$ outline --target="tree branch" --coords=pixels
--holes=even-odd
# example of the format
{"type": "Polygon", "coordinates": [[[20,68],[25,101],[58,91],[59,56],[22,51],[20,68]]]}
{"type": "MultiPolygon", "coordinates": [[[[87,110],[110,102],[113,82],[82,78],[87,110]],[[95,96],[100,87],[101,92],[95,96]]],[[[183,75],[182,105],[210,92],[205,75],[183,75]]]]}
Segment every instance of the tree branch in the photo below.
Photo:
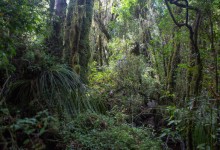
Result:
{"type": "Polygon", "coordinates": [[[95,14],[94,17],[95,22],[98,24],[99,28],[104,34],[109,41],[111,38],[111,36],[105,26],[101,19],[99,18],[97,14],[95,14]]]}
{"type": "MultiPolygon", "coordinates": [[[[188,1],[186,0],[168,0],[171,4],[174,4],[179,7],[183,8],[187,8],[191,10],[199,11],[199,9],[195,7],[191,6],[188,5],[188,1]],[[187,4],[180,3],[178,2],[183,1],[187,2],[187,4]]],[[[167,1],[167,0],[166,0],[166,1],[167,1]]]]}
{"type": "Polygon", "coordinates": [[[178,23],[174,16],[169,4],[168,5],[168,1],[171,1],[169,0],[165,0],[165,3],[167,7],[171,17],[175,24],[179,27],[186,26],[186,23],[178,23]]]}

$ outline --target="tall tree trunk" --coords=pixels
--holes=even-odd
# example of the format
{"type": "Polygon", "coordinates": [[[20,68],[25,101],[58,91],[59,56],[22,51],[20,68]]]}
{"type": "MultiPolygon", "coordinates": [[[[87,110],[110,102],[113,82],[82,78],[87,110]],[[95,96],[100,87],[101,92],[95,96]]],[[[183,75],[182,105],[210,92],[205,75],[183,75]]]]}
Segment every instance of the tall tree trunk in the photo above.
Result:
{"type": "Polygon", "coordinates": [[[101,33],[99,36],[99,44],[98,48],[99,52],[99,65],[102,66],[103,66],[103,53],[102,55],[103,52],[102,39],[101,33]]]}
{"type": "MultiPolygon", "coordinates": [[[[102,43],[102,37],[100,32],[99,34],[99,38],[98,36],[99,40],[99,47],[98,45],[99,49],[98,47],[99,51],[99,62],[100,64],[98,65],[103,66],[103,61],[102,48],[103,50],[102,46],[103,48],[102,43]]],[[[100,21],[102,17],[101,11],[102,5],[102,4],[100,0],[99,1],[99,16],[98,17],[100,21]]]]}
{"type": "Polygon", "coordinates": [[[89,37],[90,29],[92,21],[93,10],[94,0],[79,0],[79,5],[81,4],[83,5],[84,3],[85,14],[82,19],[82,35],[80,39],[79,50],[80,48],[79,55],[79,64],[82,68],[80,72],[81,77],[85,83],[86,81],[87,83],[87,79],[88,63],[90,58],[91,52],[90,54],[89,37]]]}
{"type": "Polygon", "coordinates": [[[168,89],[170,92],[174,92],[176,84],[176,77],[178,65],[180,62],[180,51],[181,47],[179,42],[175,43],[175,47],[174,45],[175,50],[171,57],[170,68],[168,78],[168,89]]]}
{"type": "Polygon", "coordinates": [[[64,43],[63,58],[65,62],[69,64],[69,66],[74,67],[74,66],[79,64],[79,57],[78,55],[79,43],[81,32],[81,27],[80,29],[81,24],[81,20],[80,16],[83,16],[84,14],[82,11],[80,15],[79,13],[78,6],[78,0],[70,0],[69,4],[68,11],[66,19],[66,26],[64,35],[65,37],[64,43]]]}
{"type": "Polygon", "coordinates": [[[66,62],[71,66],[75,68],[77,66],[75,65],[80,66],[80,68],[79,73],[82,79],[85,83],[87,82],[87,78],[88,64],[90,57],[89,34],[92,20],[93,10],[94,0],[71,0],[69,4],[68,12],[66,21],[65,42],[65,48],[63,52],[63,57],[66,62]]]}
{"type": "Polygon", "coordinates": [[[50,0],[50,18],[52,22],[52,30],[51,35],[46,41],[48,49],[49,47],[49,52],[53,55],[58,56],[56,57],[60,58],[62,57],[63,43],[63,32],[65,19],[66,13],[66,7],[67,5],[66,0],[50,0]]]}

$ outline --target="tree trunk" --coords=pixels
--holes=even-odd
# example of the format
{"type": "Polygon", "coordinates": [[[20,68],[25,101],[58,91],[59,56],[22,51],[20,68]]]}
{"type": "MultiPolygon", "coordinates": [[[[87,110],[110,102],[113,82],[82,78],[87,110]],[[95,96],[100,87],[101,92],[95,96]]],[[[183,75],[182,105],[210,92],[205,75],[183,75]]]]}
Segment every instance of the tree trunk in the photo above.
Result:
{"type": "Polygon", "coordinates": [[[176,45],[176,42],[174,47],[175,49],[175,50],[172,56],[171,57],[170,68],[168,78],[168,90],[173,93],[175,89],[176,83],[176,76],[177,72],[176,71],[178,67],[178,65],[180,62],[180,44],[178,41],[176,45]]]}
{"type": "MultiPolygon", "coordinates": [[[[102,48],[103,50],[102,46],[103,48],[102,43],[102,37],[100,32],[99,34],[99,38],[98,36],[99,40],[99,47],[98,45],[99,49],[98,47],[99,51],[99,61],[100,59],[99,63],[101,63],[98,65],[103,66],[103,61],[102,48]]],[[[99,14],[98,17],[100,21],[102,17],[101,11],[102,5],[100,0],[99,1],[99,14]]]]}
{"type": "Polygon", "coordinates": [[[65,42],[65,48],[63,52],[63,57],[66,62],[68,62],[68,64],[74,68],[76,65],[81,67],[80,68],[79,73],[82,79],[86,84],[87,80],[87,77],[86,79],[88,68],[88,64],[90,57],[89,35],[92,20],[93,10],[94,0],[72,0],[69,5],[67,17],[66,21],[65,42]]]}
{"type": "Polygon", "coordinates": [[[101,53],[103,52],[102,48],[103,50],[102,46],[103,48],[102,43],[102,38],[100,34],[99,37],[99,44],[98,48],[99,52],[99,65],[102,66],[103,66],[103,54],[101,53]]]}
{"type": "Polygon", "coordinates": [[[84,4],[85,14],[82,19],[82,35],[80,39],[79,50],[80,48],[79,55],[79,64],[82,68],[80,72],[81,77],[83,81],[87,83],[87,79],[88,63],[90,58],[91,52],[90,54],[89,37],[90,29],[92,21],[92,17],[93,11],[94,0],[79,0],[79,5],[82,4],[84,4]]]}
{"type": "MultiPolygon", "coordinates": [[[[79,63],[79,58],[77,54],[78,53],[79,43],[81,32],[81,27],[80,29],[81,23],[81,19],[79,18],[78,5],[78,0],[71,0],[69,3],[68,11],[66,19],[65,39],[64,42],[63,58],[65,62],[69,64],[69,66],[71,66],[73,67],[79,63]]],[[[81,16],[83,15],[85,14],[81,14],[81,16]]]]}
{"type": "Polygon", "coordinates": [[[52,22],[52,31],[51,35],[46,41],[47,47],[49,48],[49,52],[53,55],[57,56],[58,58],[62,58],[63,42],[63,32],[65,19],[66,13],[66,7],[67,5],[66,0],[50,0],[50,18],[52,22]],[[55,11],[55,15],[54,13],[55,11]]]}

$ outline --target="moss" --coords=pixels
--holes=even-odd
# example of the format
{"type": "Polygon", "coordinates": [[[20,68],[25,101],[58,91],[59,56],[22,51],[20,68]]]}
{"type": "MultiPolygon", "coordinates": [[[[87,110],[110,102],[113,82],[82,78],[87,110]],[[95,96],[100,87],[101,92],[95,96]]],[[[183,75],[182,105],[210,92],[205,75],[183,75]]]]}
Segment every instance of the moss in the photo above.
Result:
{"type": "Polygon", "coordinates": [[[74,69],[77,74],[81,74],[80,73],[81,68],[80,65],[76,65],[75,64],[74,69]]]}
{"type": "Polygon", "coordinates": [[[88,18],[84,18],[83,20],[82,31],[82,35],[84,35],[80,40],[80,46],[79,57],[81,61],[81,65],[86,66],[88,62],[88,60],[90,57],[90,53],[89,38],[89,34],[90,30],[91,22],[89,18],[87,15],[88,18]]]}

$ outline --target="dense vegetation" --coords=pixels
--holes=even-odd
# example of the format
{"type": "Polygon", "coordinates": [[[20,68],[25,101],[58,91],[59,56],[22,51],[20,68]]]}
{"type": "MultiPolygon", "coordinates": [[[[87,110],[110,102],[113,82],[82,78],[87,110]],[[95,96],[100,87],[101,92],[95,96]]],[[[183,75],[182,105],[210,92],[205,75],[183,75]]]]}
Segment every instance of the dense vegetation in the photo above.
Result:
{"type": "Polygon", "coordinates": [[[209,150],[220,149],[220,108],[219,63],[220,45],[219,41],[220,35],[220,2],[216,0],[0,0],[0,149],[52,149],[117,149],[151,150],[170,149],[185,150],[204,149],[209,150]]]}

